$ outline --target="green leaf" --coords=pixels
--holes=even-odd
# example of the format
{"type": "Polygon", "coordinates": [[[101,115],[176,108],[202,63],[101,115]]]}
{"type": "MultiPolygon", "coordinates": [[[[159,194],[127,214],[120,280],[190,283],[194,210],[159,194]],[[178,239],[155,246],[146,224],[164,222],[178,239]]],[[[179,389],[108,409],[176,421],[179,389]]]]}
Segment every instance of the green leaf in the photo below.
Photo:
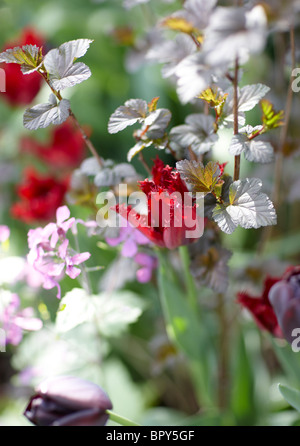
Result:
{"type": "Polygon", "coordinates": [[[199,396],[199,400],[204,404],[212,405],[212,394],[211,375],[208,365],[208,346],[212,344],[210,339],[208,339],[208,330],[205,329],[204,323],[201,323],[194,306],[190,306],[185,294],[178,283],[178,279],[167,260],[159,250],[158,252],[159,260],[158,282],[160,298],[165,320],[166,329],[170,339],[189,359],[189,365],[199,396]]]}
{"type": "Polygon", "coordinates": [[[284,116],[284,111],[280,110],[282,111],[276,112],[274,109],[273,104],[269,101],[265,99],[264,99],[260,102],[263,114],[262,119],[265,128],[269,130],[276,128],[284,124],[283,120],[284,116]]]}
{"type": "Polygon", "coordinates": [[[205,166],[200,162],[187,160],[183,160],[176,163],[176,167],[179,172],[182,179],[188,184],[192,186],[193,192],[201,192],[205,194],[210,193],[214,188],[218,181],[220,174],[220,169],[217,163],[211,161],[205,166]]]}
{"type": "Polygon", "coordinates": [[[281,394],[287,402],[299,412],[300,412],[300,390],[295,389],[282,384],[278,384],[278,387],[281,394]]]}

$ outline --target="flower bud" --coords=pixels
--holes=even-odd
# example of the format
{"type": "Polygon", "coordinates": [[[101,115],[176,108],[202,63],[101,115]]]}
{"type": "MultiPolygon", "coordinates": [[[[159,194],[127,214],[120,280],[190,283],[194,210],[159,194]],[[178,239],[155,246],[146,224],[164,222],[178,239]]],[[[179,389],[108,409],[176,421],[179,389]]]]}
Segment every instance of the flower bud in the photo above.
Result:
{"type": "Polygon", "coordinates": [[[31,398],[24,412],[25,417],[34,424],[38,426],[101,426],[105,425],[109,417],[105,410],[112,409],[112,404],[108,396],[100,387],[93,383],[71,376],[58,376],[46,380],[40,384],[36,390],[36,394],[31,398]]]}
{"type": "Polygon", "coordinates": [[[269,299],[278,320],[279,326],[280,326],[285,338],[289,343],[293,342],[294,338],[292,334],[295,328],[300,328],[300,267],[293,268],[290,268],[285,274],[282,279],[271,288],[269,294],[269,299]]]}

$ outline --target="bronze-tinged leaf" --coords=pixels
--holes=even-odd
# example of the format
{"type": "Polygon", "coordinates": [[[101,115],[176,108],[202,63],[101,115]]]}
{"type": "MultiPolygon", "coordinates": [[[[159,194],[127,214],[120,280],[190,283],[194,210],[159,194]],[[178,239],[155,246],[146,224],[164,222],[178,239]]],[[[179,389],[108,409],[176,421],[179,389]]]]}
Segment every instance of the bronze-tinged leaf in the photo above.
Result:
{"type": "Polygon", "coordinates": [[[158,96],[159,97],[154,97],[148,104],[148,109],[149,113],[150,113],[156,110],[157,108],[157,104],[160,97],[158,96]]]}
{"type": "Polygon", "coordinates": [[[9,49],[4,52],[0,54],[0,62],[12,63],[16,63],[20,65],[23,73],[28,74],[33,71],[41,64],[43,59],[42,52],[42,48],[40,48],[35,45],[26,45],[22,47],[17,47],[9,49]]]}
{"type": "Polygon", "coordinates": [[[193,160],[185,160],[177,162],[176,167],[179,172],[182,179],[188,184],[192,186],[193,192],[201,192],[205,194],[210,193],[214,188],[218,181],[220,174],[220,169],[217,163],[211,161],[205,166],[200,162],[193,160]]]}

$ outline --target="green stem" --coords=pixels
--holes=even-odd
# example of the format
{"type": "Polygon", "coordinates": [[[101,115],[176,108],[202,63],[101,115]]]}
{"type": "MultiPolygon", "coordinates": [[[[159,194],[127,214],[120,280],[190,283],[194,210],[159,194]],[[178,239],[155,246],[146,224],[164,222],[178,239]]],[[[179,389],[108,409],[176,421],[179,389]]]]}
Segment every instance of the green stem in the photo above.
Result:
{"type": "Polygon", "coordinates": [[[197,304],[197,290],[195,284],[194,279],[190,272],[190,258],[187,246],[180,246],[179,248],[179,252],[181,260],[183,267],[185,282],[188,294],[188,298],[190,305],[193,310],[196,310],[198,305],[197,304]]]}
{"type": "Polygon", "coordinates": [[[106,412],[109,416],[111,420],[123,426],[140,426],[140,425],[110,410],[106,410],[106,412]]]}

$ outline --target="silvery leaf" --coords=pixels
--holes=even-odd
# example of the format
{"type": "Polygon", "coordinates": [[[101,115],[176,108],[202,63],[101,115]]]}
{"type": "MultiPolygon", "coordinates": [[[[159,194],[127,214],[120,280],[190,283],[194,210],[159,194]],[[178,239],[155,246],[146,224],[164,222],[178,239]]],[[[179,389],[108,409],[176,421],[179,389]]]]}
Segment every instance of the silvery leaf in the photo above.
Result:
{"type": "Polygon", "coordinates": [[[260,179],[254,178],[247,178],[244,180],[239,180],[232,183],[230,187],[229,198],[229,204],[225,205],[217,205],[213,212],[213,217],[219,226],[226,234],[231,234],[238,225],[246,229],[253,228],[258,228],[262,226],[275,225],[277,222],[276,212],[272,203],[268,196],[261,192],[262,183],[260,179]]]}
{"type": "Polygon", "coordinates": [[[150,127],[146,134],[147,134],[147,138],[154,140],[158,139],[163,138],[164,135],[171,119],[171,112],[167,109],[158,109],[149,114],[149,115],[145,120],[145,125],[150,125],[150,127]]]}
{"type": "Polygon", "coordinates": [[[134,168],[131,164],[127,163],[119,163],[121,164],[117,164],[113,169],[116,176],[119,180],[126,178],[136,177],[137,174],[134,168]]]}
{"type": "Polygon", "coordinates": [[[185,119],[186,124],[174,127],[170,133],[170,139],[177,144],[185,148],[191,147],[197,154],[201,154],[209,151],[218,138],[214,131],[214,119],[211,115],[197,114],[191,114],[185,119]]]}
{"type": "Polygon", "coordinates": [[[238,105],[239,111],[245,112],[253,109],[259,102],[271,89],[267,86],[259,83],[257,84],[247,85],[241,88],[239,94],[238,101],[238,105]]]}
{"type": "Polygon", "coordinates": [[[49,78],[51,85],[56,91],[60,91],[66,88],[70,88],[86,80],[91,76],[91,72],[88,66],[80,62],[81,63],[76,63],[69,68],[69,69],[65,71],[61,74],[49,74],[49,78]]]}
{"type": "Polygon", "coordinates": [[[79,39],[64,43],[58,48],[49,51],[44,58],[44,65],[49,75],[49,80],[52,87],[58,91],[71,87],[82,82],[90,77],[91,73],[90,69],[83,63],[73,63],[76,59],[84,55],[89,47],[92,40],[86,39],[79,39]]]}
{"type": "Polygon", "coordinates": [[[266,42],[267,32],[267,20],[266,15],[262,6],[258,5],[248,12],[244,8],[232,7],[217,7],[211,16],[209,24],[206,30],[206,37],[203,45],[203,49],[207,62],[213,65],[221,62],[228,63],[232,62],[238,57],[241,64],[247,60],[249,53],[257,53],[262,51],[266,42]]]}
{"type": "Polygon", "coordinates": [[[99,163],[95,157],[89,157],[84,160],[80,166],[80,171],[84,174],[88,176],[95,176],[101,169],[99,163]]]}
{"type": "Polygon", "coordinates": [[[115,178],[113,170],[109,168],[102,168],[99,173],[95,176],[94,180],[94,184],[98,187],[104,187],[112,185],[115,183],[115,178]]]}
{"type": "Polygon", "coordinates": [[[260,140],[254,139],[246,143],[246,148],[244,154],[246,159],[251,162],[264,163],[269,163],[273,161],[274,157],[274,151],[272,145],[268,142],[262,141],[260,140]]]}
{"type": "Polygon", "coordinates": [[[127,159],[129,163],[130,162],[134,156],[144,149],[145,147],[149,147],[152,143],[152,141],[145,142],[143,141],[138,141],[129,151],[127,155],[127,159]]]}
{"type": "Polygon", "coordinates": [[[128,126],[130,126],[138,122],[143,123],[147,115],[148,106],[146,101],[139,99],[131,99],[126,101],[124,106],[118,107],[109,119],[108,128],[109,133],[113,134],[123,130],[128,126]]]}
{"type": "Polygon", "coordinates": [[[247,147],[248,138],[244,135],[239,133],[239,134],[233,136],[228,150],[230,155],[236,156],[241,154],[247,147]]]}
{"type": "Polygon", "coordinates": [[[229,234],[233,233],[237,226],[233,221],[227,210],[226,206],[222,204],[217,204],[213,211],[212,216],[214,221],[217,223],[221,230],[227,234],[229,234]]]}
{"type": "Polygon", "coordinates": [[[195,27],[201,30],[205,29],[207,27],[212,11],[216,4],[218,0],[186,0],[183,5],[183,9],[173,14],[172,16],[183,18],[188,22],[192,23],[195,27]]]}
{"type": "Polygon", "coordinates": [[[63,51],[67,54],[69,54],[72,59],[72,61],[75,59],[82,57],[86,53],[89,48],[90,44],[94,41],[93,40],[87,39],[76,39],[78,40],[74,40],[63,43],[65,44],[60,45],[59,49],[63,51]]]}
{"type": "Polygon", "coordinates": [[[176,77],[177,75],[177,92],[180,99],[183,104],[187,103],[194,99],[204,90],[209,86],[211,82],[212,70],[210,66],[206,64],[203,54],[199,52],[191,55],[182,60],[177,66],[175,72],[176,77]]]}
{"type": "Polygon", "coordinates": [[[147,60],[153,60],[159,63],[163,63],[165,64],[162,69],[162,76],[166,78],[175,75],[177,65],[186,57],[196,52],[194,41],[188,35],[182,34],[177,34],[174,40],[167,40],[160,42],[155,45],[151,47],[146,56],[147,60]]]}
{"type": "Polygon", "coordinates": [[[58,104],[55,97],[52,93],[49,98],[49,103],[39,104],[33,107],[26,110],[24,114],[23,121],[24,127],[30,130],[35,130],[39,128],[45,128],[51,124],[58,125],[64,122],[68,118],[70,111],[70,103],[67,99],[62,99],[58,104]]]}

